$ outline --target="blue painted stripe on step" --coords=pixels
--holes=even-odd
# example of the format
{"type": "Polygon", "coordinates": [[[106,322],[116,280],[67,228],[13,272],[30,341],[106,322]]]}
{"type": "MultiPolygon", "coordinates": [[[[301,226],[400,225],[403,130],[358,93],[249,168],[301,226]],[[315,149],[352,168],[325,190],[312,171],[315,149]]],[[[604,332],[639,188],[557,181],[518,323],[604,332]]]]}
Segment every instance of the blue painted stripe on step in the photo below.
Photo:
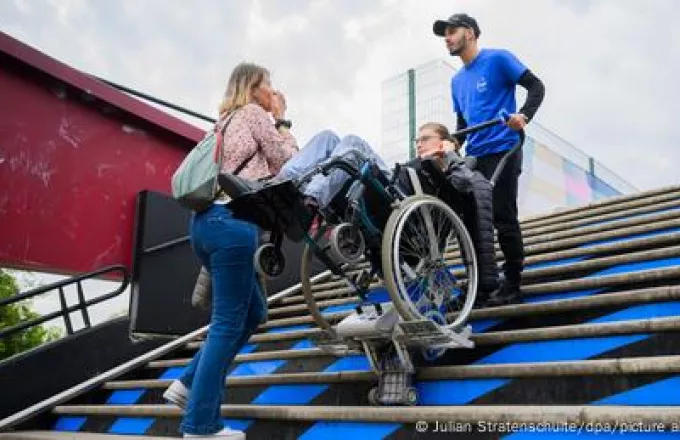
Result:
{"type": "Polygon", "coordinates": [[[601,292],[607,289],[600,288],[598,289],[578,291],[561,292],[544,294],[533,294],[530,296],[526,296],[521,299],[525,303],[536,303],[550,301],[584,297],[593,295],[601,292]]]}
{"type": "Polygon", "coordinates": [[[357,371],[370,371],[371,369],[370,364],[366,356],[360,355],[356,355],[354,356],[349,356],[341,358],[326,368],[323,372],[357,371]]]}
{"type": "Polygon", "coordinates": [[[487,330],[503,322],[503,319],[487,319],[483,320],[471,321],[470,324],[472,327],[472,333],[482,333],[487,330]]]}
{"type": "Polygon", "coordinates": [[[527,362],[543,362],[577,360],[583,360],[620,347],[648,338],[648,334],[616,336],[559,340],[530,342],[513,344],[502,348],[490,355],[476,361],[472,364],[497,364],[527,362]]]}
{"type": "Polygon", "coordinates": [[[350,438],[353,440],[372,440],[383,439],[401,428],[403,424],[395,423],[373,423],[351,422],[338,422],[325,421],[318,422],[311,427],[300,436],[298,440],[345,440],[350,438]]]}
{"type": "Polygon", "coordinates": [[[525,266],[525,270],[533,270],[543,268],[559,266],[568,264],[577,263],[586,259],[589,256],[579,256],[581,257],[576,257],[557,260],[540,263],[527,265],[525,266]]]}
{"type": "Polygon", "coordinates": [[[601,323],[652,318],[659,318],[675,316],[680,316],[680,301],[671,301],[669,302],[644,304],[631,307],[588,321],[591,323],[601,323]]]}
{"type": "Polygon", "coordinates": [[[223,423],[228,427],[235,430],[245,431],[253,424],[254,420],[230,419],[223,419],[223,423]]]}
{"type": "Polygon", "coordinates": [[[246,362],[240,364],[228,375],[231,377],[237,377],[259,375],[265,375],[270,374],[277,370],[287,363],[283,360],[269,360],[265,361],[246,362]]]}
{"type": "Polygon", "coordinates": [[[322,310],[322,313],[333,313],[354,310],[358,303],[358,302],[359,301],[351,303],[338,305],[333,305],[326,308],[322,310]]]}
{"type": "Polygon", "coordinates": [[[680,387],[680,376],[675,376],[670,378],[662,380],[619,393],[596,401],[591,403],[598,405],[643,405],[647,406],[658,405],[680,405],[680,393],[677,392],[680,387]]]}
{"type": "MultiPolygon", "coordinates": [[[[680,211],[680,208],[669,208],[646,213],[636,214],[632,215],[628,215],[624,217],[626,220],[636,218],[642,218],[660,214],[680,211]]],[[[583,227],[589,226],[600,225],[606,224],[621,220],[621,218],[617,219],[614,219],[598,221],[593,223],[589,223],[583,227]]]]}
{"type": "Polygon", "coordinates": [[[305,339],[296,343],[292,348],[292,350],[301,350],[305,349],[316,348],[315,344],[311,341],[307,339],[305,339]]]}
{"type": "Polygon", "coordinates": [[[645,261],[629,263],[618,265],[608,268],[599,271],[584,278],[589,278],[626,273],[629,273],[646,270],[660,269],[680,266],[680,257],[672,257],[674,258],[669,258],[645,261]]]}
{"type": "Polygon", "coordinates": [[[251,404],[270,405],[302,405],[307,404],[327,389],[329,385],[307,385],[301,384],[299,385],[274,385],[269,387],[253,400],[251,404]]]}
{"type": "Polygon", "coordinates": [[[135,404],[142,396],[146,390],[142,389],[134,389],[132,390],[119,390],[112,392],[106,402],[107,404],[118,405],[128,405],[135,404]]]}
{"type": "Polygon", "coordinates": [[[114,434],[143,435],[144,435],[151,425],[155,422],[156,418],[118,418],[109,429],[107,433],[114,434]]]}
{"type": "Polygon", "coordinates": [[[159,378],[159,379],[170,380],[178,379],[183,373],[186,368],[187,367],[172,367],[167,369],[166,369],[159,378]]]}
{"type": "Polygon", "coordinates": [[[311,328],[311,325],[306,324],[304,325],[299,325],[282,327],[278,327],[272,328],[267,331],[267,333],[281,333],[292,332],[294,331],[307,329],[311,328]]]}
{"type": "MultiPolygon", "coordinates": [[[[597,433],[593,431],[598,427],[595,425],[582,425],[580,433],[578,430],[580,425],[577,424],[575,428],[576,432],[519,432],[502,437],[505,440],[536,440],[540,439],[557,440],[601,440],[608,437],[617,438],[621,438],[625,440],[657,440],[674,439],[678,438],[678,432],[671,432],[669,427],[666,432],[630,433],[612,432],[610,427],[609,432],[604,432],[605,427],[601,424],[597,433]]],[[[485,423],[487,433],[489,430],[492,425],[485,423]]],[[[651,424],[647,424],[647,429],[651,429],[651,424]]],[[[564,431],[569,428],[560,428],[564,431]]],[[[532,428],[537,431],[538,428],[532,428]]],[[[535,424],[536,427],[541,425],[535,424]]],[[[555,431],[559,429],[555,427],[555,431]]],[[[558,427],[563,426],[558,424],[558,427]]]]}
{"type": "Polygon", "coordinates": [[[250,353],[256,350],[258,346],[258,344],[245,344],[242,349],[237,353],[240,354],[245,354],[250,353]]]}
{"type": "Polygon", "coordinates": [[[70,432],[75,432],[79,431],[86,422],[88,417],[59,417],[54,425],[53,430],[57,431],[70,432]]]}
{"type": "Polygon", "coordinates": [[[390,302],[391,300],[389,293],[384,287],[378,287],[373,289],[368,293],[367,297],[368,301],[373,303],[378,302],[382,303],[386,302],[390,302]]]}
{"type": "Polygon", "coordinates": [[[467,379],[463,380],[452,380],[420,382],[416,384],[419,394],[419,404],[424,405],[462,405],[467,404],[484,395],[508,383],[510,379],[467,379]]]}
{"type": "Polygon", "coordinates": [[[635,239],[646,238],[680,232],[680,228],[670,228],[652,232],[636,234],[623,237],[602,240],[590,242],[579,246],[579,247],[584,248],[592,247],[599,245],[617,243],[623,242],[630,241],[635,239]]]}

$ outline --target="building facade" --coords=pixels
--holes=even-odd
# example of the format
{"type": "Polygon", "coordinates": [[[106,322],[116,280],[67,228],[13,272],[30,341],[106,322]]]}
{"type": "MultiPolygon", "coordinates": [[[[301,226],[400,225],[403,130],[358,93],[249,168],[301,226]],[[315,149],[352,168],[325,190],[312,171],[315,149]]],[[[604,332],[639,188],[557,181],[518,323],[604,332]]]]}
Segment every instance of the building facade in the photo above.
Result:
{"type": "MultiPolygon", "coordinates": [[[[520,181],[519,205],[521,215],[531,215],[550,211],[557,208],[586,204],[610,196],[635,192],[636,188],[609,170],[597,161],[536,122],[532,122],[527,128],[527,136],[523,149],[523,171],[520,181]]],[[[380,153],[388,164],[406,161],[415,155],[414,139],[419,126],[430,121],[440,122],[454,130],[456,121],[450,95],[450,80],[455,72],[454,66],[443,60],[436,60],[413,69],[383,82],[382,87],[381,145],[380,153]]]]}

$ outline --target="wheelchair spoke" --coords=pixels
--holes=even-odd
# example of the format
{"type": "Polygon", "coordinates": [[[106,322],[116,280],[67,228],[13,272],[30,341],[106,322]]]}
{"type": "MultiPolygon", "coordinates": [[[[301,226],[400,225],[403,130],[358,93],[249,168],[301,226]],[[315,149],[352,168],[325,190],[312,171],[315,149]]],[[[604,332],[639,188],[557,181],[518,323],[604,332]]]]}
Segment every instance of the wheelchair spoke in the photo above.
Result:
{"type": "Polygon", "coordinates": [[[432,218],[431,208],[425,206],[421,209],[421,213],[423,217],[423,221],[427,235],[427,242],[429,246],[430,253],[430,261],[434,261],[440,259],[442,256],[439,250],[439,241],[437,238],[437,233],[435,230],[435,226],[434,222],[432,218]]]}
{"type": "Polygon", "coordinates": [[[422,229],[418,228],[418,225],[413,225],[407,222],[406,227],[406,232],[403,237],[411,246],[414,251],[418,252],[418,257],[422,259],[427,257],[427,251],[423,240],[427,238],[422,234],[422,229]]]}
{"type": "Polygon", "coordinates": [[[387,279],[387,284],[396,306],[404,319],[426,319],[432,321],[438,326],[447,328],[458,327],[464,323],[472,308],[478,277],[476,270],[476,262],[473,245],[462,221],[450,207],[440,200],[425,196],[412,202],[406,206],[399,219],[386,234],[393,237],[389,248],[384,247],[383,252],[391,252],[389,263],[385,263],[385,270],[394,274],[394,278],[387,279]],[[450,267],[445,255],[456,248],[462,257],[462,264],[454,269],[450,267]]]}
{"type": "Polygon", "coordinates": [[[427,287],[426,280],[421,280],[418,282],[414,282],[407,286],[407,293],[409,300],[413,302],[417,305],[421,303],[423,298],[426,297],[426,292],[427,287]],[[420,293],[419,296],[415,294],[420,293]]]}
{"type": "Polygon", "coordinates": [[[406,262],[403,262],[401,268],[407,277],[406,282],[415,281],[418,277],[417,272],[413,270],[413,268],[409,266],[406,262]]]}

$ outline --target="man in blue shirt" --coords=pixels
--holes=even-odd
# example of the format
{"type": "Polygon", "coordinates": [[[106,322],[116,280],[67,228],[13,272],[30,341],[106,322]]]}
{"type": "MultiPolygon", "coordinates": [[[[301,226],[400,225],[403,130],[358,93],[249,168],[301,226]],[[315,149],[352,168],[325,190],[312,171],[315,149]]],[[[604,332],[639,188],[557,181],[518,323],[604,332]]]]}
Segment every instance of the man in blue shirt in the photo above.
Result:
{"type": "MultiPolygon", "coordinates": [[[[457,149],[466,141],[466,155],[476,157],[476,169],[489,180],[503,157],[515,145],[524,140],[523,129],[532,118],[543,100],[544,90],[543,83],[509,51],[500,49],[478,49],[478,39],[481,32],[476,20],[466,14],[455,14],[445,20],[437,20],[432,27],[435,35],[443,37],[451,56],[459,56],[464,65],[450,81],[454,110],[457,115],[457,130],[497,118],[503,109],[511,116],[505,125],[497,125],[457,139],[457,149]],[[527,89],[527,100],[523,107],[517,112],[515,94],[517,83],[527,89]]],[[[498,240],[505,259],[504,267],[505,281],[500,288],[492,292],[479,292],[479,302],[491,306],[507,304],[520,301],[520,287],[524,261],[524,251],[517,206],[518,184],[522,161],[522,152],[519,148],[508,160],[495,185],[493,193],[494,224],[498,234],[498,240]]]]}

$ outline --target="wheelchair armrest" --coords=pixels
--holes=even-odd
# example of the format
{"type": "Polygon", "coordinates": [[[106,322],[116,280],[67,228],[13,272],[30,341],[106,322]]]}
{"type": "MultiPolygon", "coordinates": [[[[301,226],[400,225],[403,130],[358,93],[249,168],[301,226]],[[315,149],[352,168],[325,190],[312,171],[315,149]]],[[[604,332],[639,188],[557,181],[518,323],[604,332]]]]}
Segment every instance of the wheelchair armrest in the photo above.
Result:
{"type": "Polygon", "coordinates": [[[221,173],[218,177],[218,182],[220,187],[227,195],[233,199],[248,193],[255,192],[264,187],[264,183],[250,180],[228,173],[221,173]]]}

